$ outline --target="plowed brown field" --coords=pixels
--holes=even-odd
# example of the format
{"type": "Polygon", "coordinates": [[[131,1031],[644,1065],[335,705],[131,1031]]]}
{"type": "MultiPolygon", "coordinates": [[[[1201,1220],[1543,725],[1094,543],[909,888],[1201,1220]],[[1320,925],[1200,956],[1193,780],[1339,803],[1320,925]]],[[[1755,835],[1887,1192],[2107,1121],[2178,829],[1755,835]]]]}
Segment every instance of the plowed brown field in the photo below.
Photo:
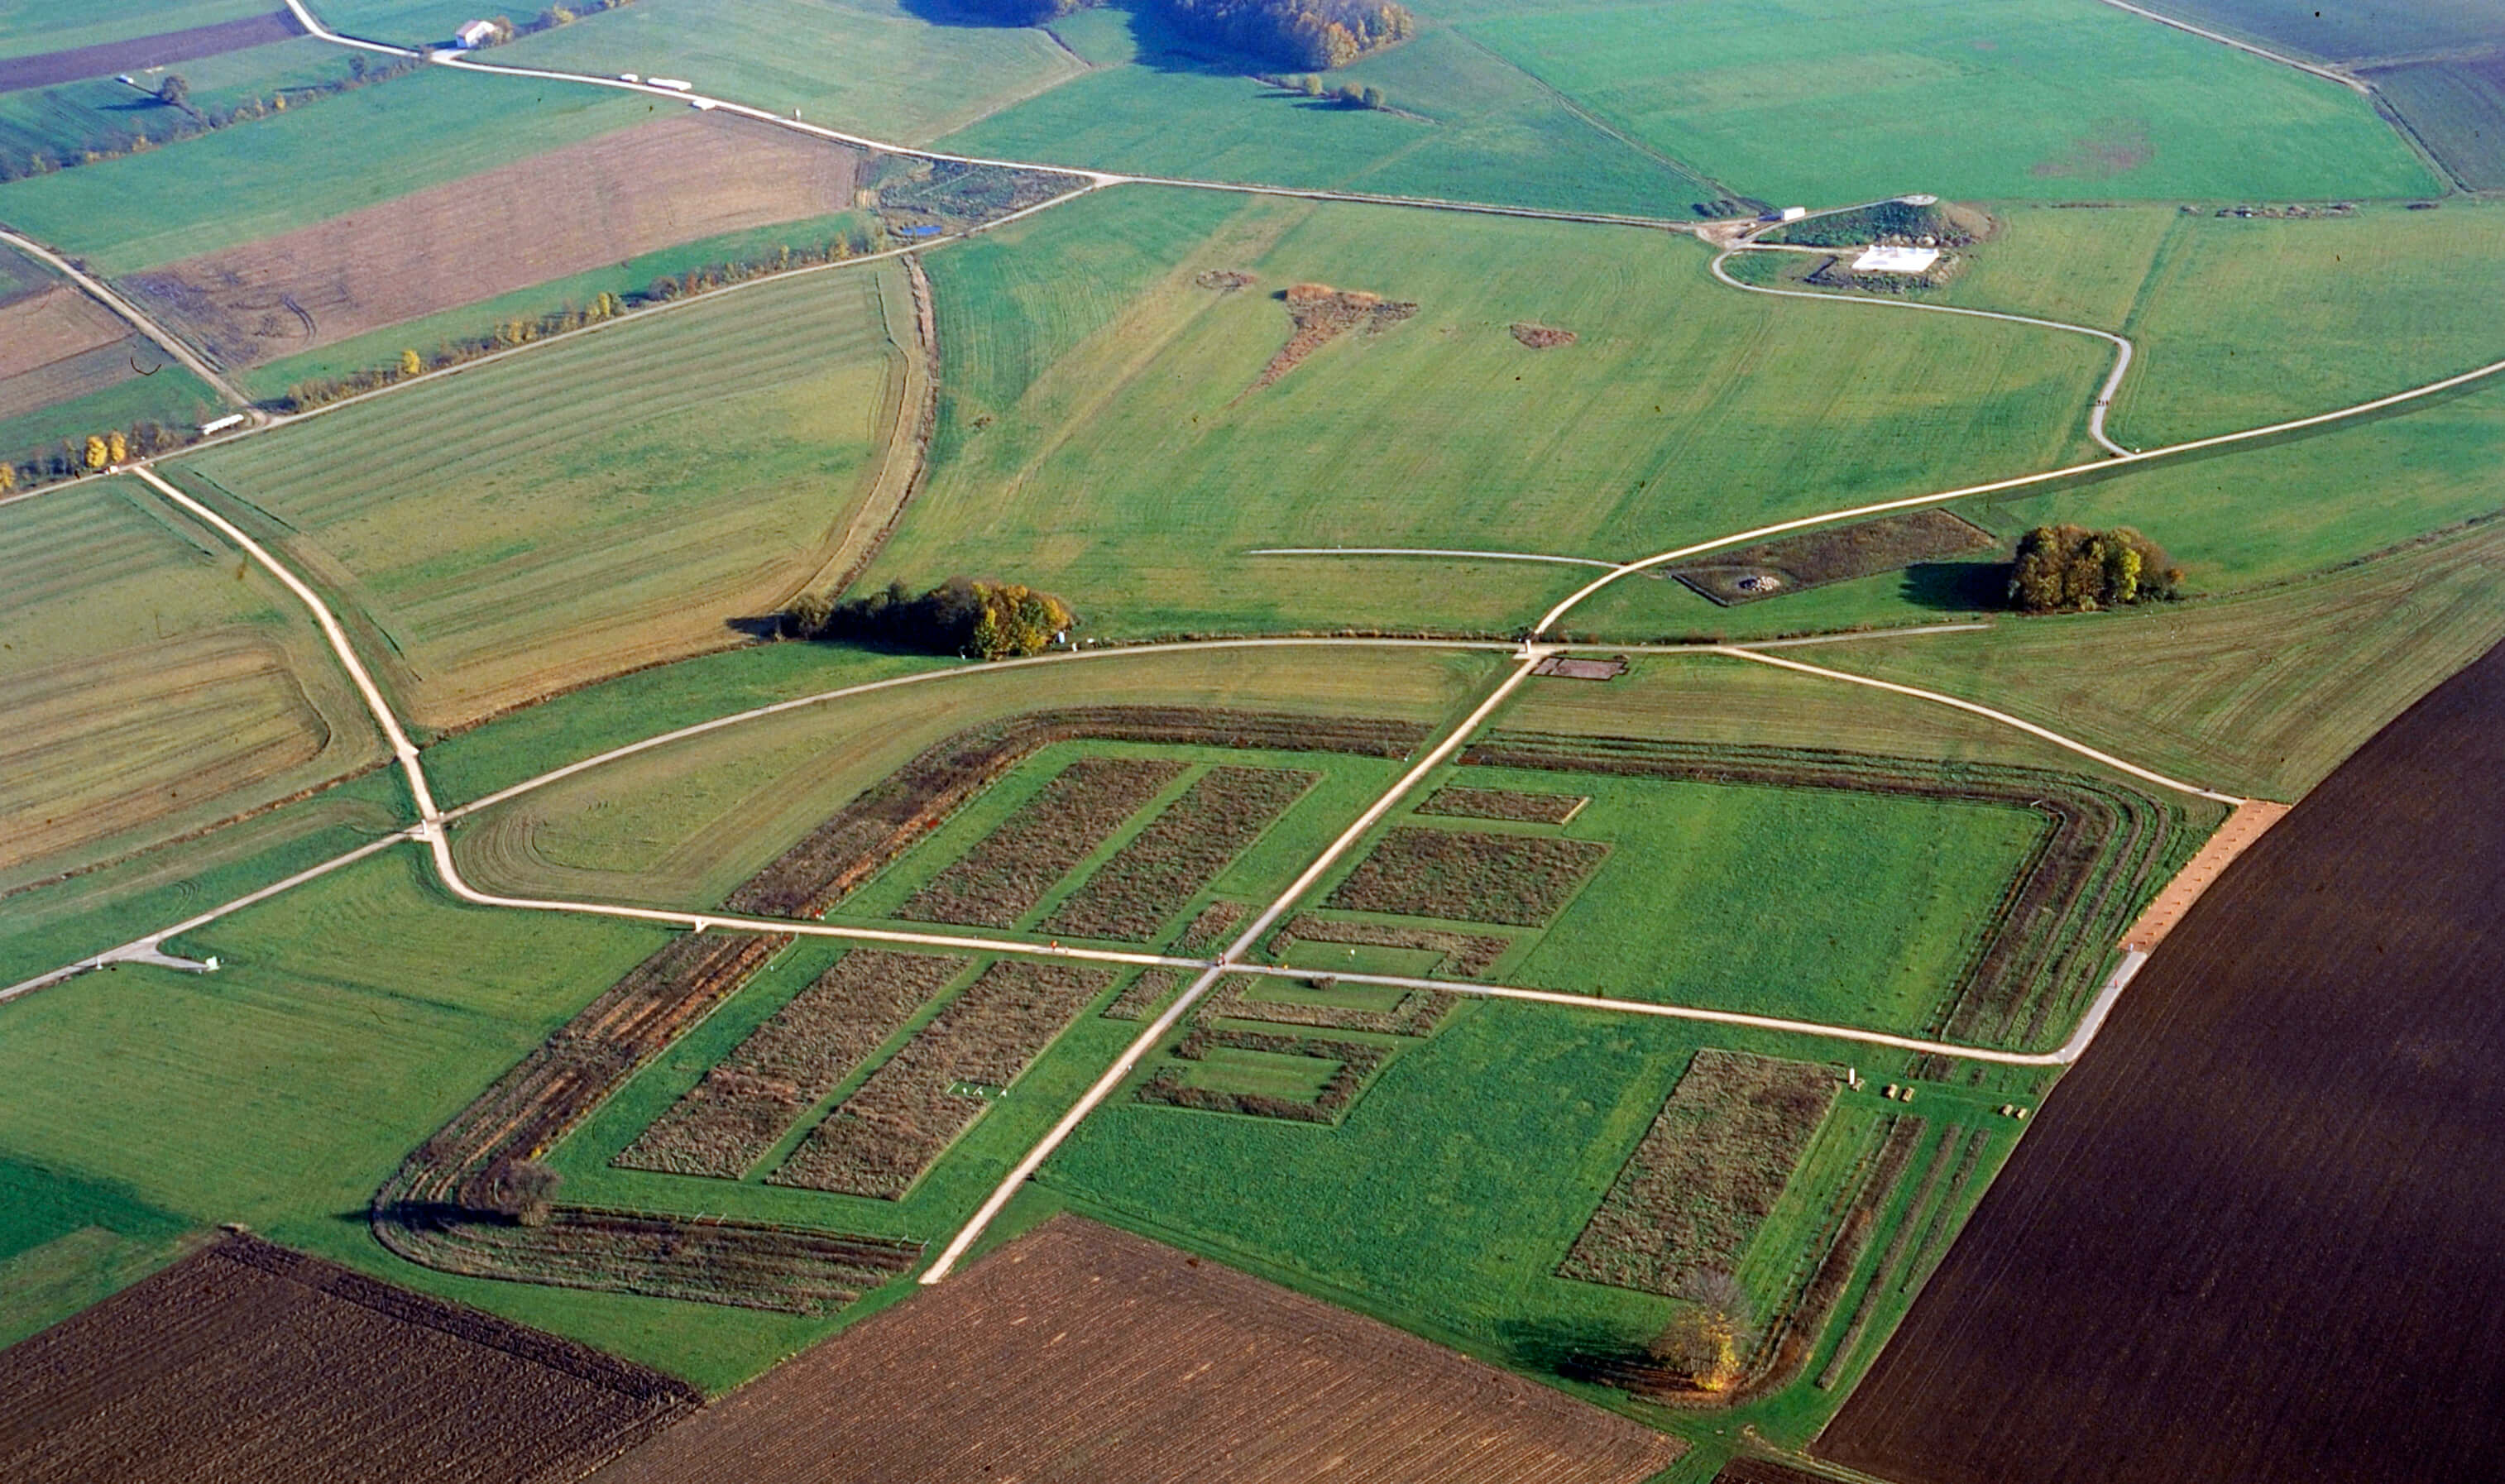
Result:
{"type": "Polygon", "coordinates": [[[2182,1480],[2305,1480],[2311,1484],[2494,1477],[2505,1451],[2505,649],[2441,687],[2370,742],[2228,868],[2158,948],[2088,1053],[2064,1078],[1886,1352],[1815,1449],[1840,1463],[1908,1484],[2170,1484],[2182,1480]]]}
{"type": "Polygon", "coordinates": [[[600,1472],[596,1484],[687,1484],[771,1479],[780,1484],[941,1484],[989,1478],[1034,1484],[1279,1484],[1327,1478],[1342,1484],[1634,1484],[1669,1466],[1684,1449],[1678,1441],[1374,1322],[1137,1237],[1064,1216],[993,1254],[971,1269],[810,1351],[600,1472]]]}
{"type": "Polygon", "coordinates": [[[574,1479],[696,1405],[698,1395],[683,1383],[544,1333],[393,1287],[249,1237],[232,1236],[73,1319],[0,1354],[0,1476],[18,1484],[82,1484],[108,1479],[172,1484],[290,1484],[388,1477],[503,1484],[574,1479]]]}
{"type": "Polygon", "coordinates": [[[123,285],[216,360],[236,367],[267,361],[675,244],[768,224],[836,212],[851,206],[856,152],[717,115],[662,120],[548,153],[269,239],[131,275],[123,285]]]}

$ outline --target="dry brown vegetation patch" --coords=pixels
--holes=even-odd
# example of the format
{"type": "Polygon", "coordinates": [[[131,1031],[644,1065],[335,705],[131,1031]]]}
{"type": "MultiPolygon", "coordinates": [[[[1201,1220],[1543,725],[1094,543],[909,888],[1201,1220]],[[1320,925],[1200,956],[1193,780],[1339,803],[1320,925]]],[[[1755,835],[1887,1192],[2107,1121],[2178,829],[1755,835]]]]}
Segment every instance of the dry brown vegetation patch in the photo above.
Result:
{"type": "Polygon", "coordinates": [[[1680,1441],[1383,1325],[1160,1245],[1063,1216],[994,1253],[961,1275],[809,1351],[603,1472],[599,1484],[686,1484],[754,1477],[807,1484],[1010,1478],[1113,1484],[1297,1484],[1323,1477],[1349,1484],[1640,1484],[1681,1456],[1680,1441]]]}
{"type": "Polygon", "coordinates": [[[1197,274],[1193,281],[1197,287],[1221,293],[1230,293],[1252,286],[1257,282],[1255,275],[1246,271],[1227,269],[1210,269],[1197,274]]]}
{"type": "Polygon", "coordinates": [[[65,283],[0,305],[0,383],[63,359],[124,339],[130,329],[102,304],[65,283]]]}
{"type": "Polygon", "coordinates": [[[1831,1068],[1708,1048],[1697,1053],[1558,1269],[1559,1276],[1672,1296],[1704,1272],[1731,1273],[1776,1203],[1831,1107],[1839,1081],[1831,1068]]]}
{"type": "Polygon", "coordinates": [[[921,1176],[1104,987],[1111,980],[1109,972],[1061,965],[1004,960],[992,965],[818,1126],[770,1178],[770,1183],[882,1199],[900,1199],[921,1176]]]}
{"type": "Polygon", "coordinates": [[[1046,920],[1049,931],[1074,936],[1146,941],[1270,828],[1322,775],[1307,771],[1220,765],[1206,773],[1135,837],[1093,872],[1046,920]]]}
{"type": "Polygon", "coordinates": [[[1536,350],[1564,347],[1575,343],[1579,337],[1576,333],[1569,330],[1517,321],[1508,328],[1511,334],[1522,345],[1536,350]]]}
{"type": "Polygon", "coordinates": [[[1072,762],[1036,795],[900,908],[899,916],[919,921],[1006,928],[1013,925],[1041,901],[1051,886],[1097,849],[1120,825],[1184,771],[1184,764],[1170,760],[1083,758],[1072,762]]]}
{"type": "Polygon", "coordinates": [[[1561,826],[1572,821],[1590,801],[1589,795],[1554,794],[1454,786],[1440,787],[1416,812],[1422,814],[1561,826]]]}
{"type": "Polygon", "coordinates": [[[768,127],[712,116],[671,118],[555,150],[282,235],[130,275],[122,285],[211,357],[230,367],[265,362],[677,244],[746,229],[841,211],[851,205],[858,153],[768,127]]]}
{"type": "Polygon", "coordinates": [[[1404,827],[1388,834],[1330,896],[1329,905],[1350,910],[1530,927],[1544,926],[1558,914],[1608,854],[1606,844],[1543,836],[1404,827]]]}
{"type": "Polygon", "coordinates": [[[391,1476],[414,1479],[541,1481],[573,1480],[699,1405],[701,1395],[675,1379],[482,1313],[409,1291],[237,1233],[0,1356],[0,1475],[18,1484],[74,1484],[108,1479],[240,1484],[391,1476]]]}
{"type": "Polygon", "coordinates": [[[1949,512],[1933,510],[1908,512],[1832,529],[1809,532],[1727,552],[1673,569],[1671,575],[1713,603],[1731,606],[1987,549],[1996,544],[1989,533],[1949,512]]]}
{"type": "Polygon", "coordinates": [[[1148,1019],[1153,1010],[1181,988],[1183,982],[1182,972],[1170,968],[1152,967],[1142,971],[1103,1012],[1102,1018],[1134,1021],[1148,1019]]]}
{"type": "Polygon", "coordinates": [[[1290,337],[1254,381],[1254,391],[1274,384],[1326,344],[1352,330],[1375,335],[1418,313],[1417,303],[1386,300],[1379,295],[1364,291],[1339,290],[1318,283],[1300,283],[1281,292],[1280,297],[1287,306],[1293,328],[1290,337]]]}
{"type": "Polygon", "coordinates": [[[870,949],[852,949],[742,1042],[612,1162],[618,1167],[737,1179],[772,1148],[794,1124],[875,1051],[967,965],[962,959],[870,949]]]}
{"type": "Polygon", "coordinates": [[[1270,940],[1271,957],[1282,958],[1300,940],[1358,946],[1377,946],[1436,952],[1442,956],[1435,972],[1464,977],[1478,977],[1489,972],[1512,943],[1509,937],[1406,926],[1333,920],[1310,913],[1298,913],[1270,940]]]}

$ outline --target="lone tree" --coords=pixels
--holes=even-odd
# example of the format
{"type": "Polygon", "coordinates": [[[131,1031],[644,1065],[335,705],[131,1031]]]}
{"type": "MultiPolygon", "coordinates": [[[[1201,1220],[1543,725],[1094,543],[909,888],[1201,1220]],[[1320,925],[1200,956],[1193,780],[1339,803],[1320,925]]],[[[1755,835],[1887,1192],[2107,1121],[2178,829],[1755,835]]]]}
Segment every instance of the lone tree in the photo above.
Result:
{"type": "Polygon", "coordinates": [[[179,74],[168,73],[159,83],[156,95],[161,104],[188,109],[189,86],[187,80],[179,74]]]}
{"type": "Polygon", "coordinates": [[[558,1172],[537,1159],[522,1159],[506,1162],[488,1172],[469,1202],[521,1225],[534,1227],[546,1224],[554,1210],[554,1198],[562,1180],[558,1172]]]}
{"type": "Polygon", "coordinates": [[[2009,599],[2011,606],[2025,613],[2085,612],[2174,597],[2184,575],[2158,545],[2132,527],[2119,527],[2099,532],[2066,524],[2034,528],[2022,539],[2010,573],[2009,599]]]}
{"type": "Polygon", "coordinates": [[[1741,1378],[1747,1356],[1759,1337],[1748,1296],[1730,1274],[1710,1270],[1699,1273],[1678,1290],[1683,1305],[1649,1345],[1648,1353],[1657,1363],[1696,1390],[1713,1393],[1725,1392],[1741,1378]]]}

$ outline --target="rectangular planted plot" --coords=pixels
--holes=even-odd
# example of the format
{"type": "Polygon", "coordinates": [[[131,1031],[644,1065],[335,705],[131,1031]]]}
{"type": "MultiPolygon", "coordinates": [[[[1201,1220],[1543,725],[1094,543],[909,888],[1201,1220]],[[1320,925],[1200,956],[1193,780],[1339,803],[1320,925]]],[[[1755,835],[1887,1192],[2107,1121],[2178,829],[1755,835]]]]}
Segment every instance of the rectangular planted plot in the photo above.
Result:
{"type": "Polygon", "coordinates": [[[1540,793],[1458,786],[1441,787],[1415,812],[1423,814],[1563,826],[1572,820],[1590,801],[1589,795],[1540,793]]]}
{"type": "Polygon", "coordinates": [[[1394,830],[1380,842],[1331,895],[1329,905],[1345,909],[1530,927],[1544,926],[1563,909],[1609,852],[1603,843],[1539,836],[1407,828],[1394,830]]]}
{"type": "Polygon", "coordinates": [[[1560,1276],[1668,1295],[1703,1272],[1732,1272],[1776,1203],[1833,1103],[1837,1079],[1830,1068],[1713,1049],[1700,1050],[1558,1269],[1560,1276]]]}
{"type": "Polygon", "coordinates": [[[792,1126],[875,1050],[967,965],[963,959],[858,948],[845,955],[745,1041],[612,1162],[618,1167],[735,1179],[767,1153],[792,1126]]]}
{"type": "Polygon", "coordinates": [[[984,1110],[990,1099],[977,1089],[1006,1089],[1109,981],[1107,972],[1014,960],[995,963],[836,1109],[769,1179],[774,1184],[884,1199],[899,1199],[984,1110]]]}
{"type": "Polygon", "coordinates": [[[1143,971],[1103,1012],[1103,1018],[1133,1021],[1146,1020],[1172,995],[1182,987],[1183,977],[1178,971],[1167,968],[1150,968],[1143,971]]]}
{"type": "Polygon", "coordinates": [[[1298,913],[1270,942],[1272,957],[1283,959],[1299,940],[1326,943],[1429,952],[1441,955],[1434,972],[1473,978],[1488,972],[1513,943],[1509,937],[1393,925],[1331,920],[1310,913],[1298,913]]]}
{"type": "Polygon", "coordinates": [[[1044,925],[1051,932],[1076,936],[1141,941],[1152,939],[1167,921],[1265,831],[1322,776],[1310,771],[1220,765],[1206,774],[1064,901],[1044,925]]]}
{"type": "Polygon", "coordinates": [[[1071,763],[1040,793],[908,901],[897,915],[920,921],[994,927],[1013,927],[1064,874],[1076,867],[1133,814],[1183,772],[1185,764],[1168,760],[1086,758],[1071,763]]]}
{"type": "Polygon", "coordinates": [[[1457,1003],[1454,995],[1437,990],[1381,991],[1366,985],[1364,989],[1387,1004],[1352,1004],[1344,990],[1328,977],[1304,982],[1271,976],[1231,975],[1218,985],[1200,1012],[1203,1025],[1224,1019],[1410,1037],[1427,1037],[1457,1003]]]}

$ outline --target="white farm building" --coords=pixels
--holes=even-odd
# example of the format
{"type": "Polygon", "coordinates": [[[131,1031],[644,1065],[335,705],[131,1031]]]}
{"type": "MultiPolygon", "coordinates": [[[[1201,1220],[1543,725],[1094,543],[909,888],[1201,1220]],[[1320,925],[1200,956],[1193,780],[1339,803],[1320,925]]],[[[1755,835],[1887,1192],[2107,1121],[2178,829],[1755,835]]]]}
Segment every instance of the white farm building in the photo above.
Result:
{"type": "Polygon", "coordinates": [[[483,19],[476,19],[462,25],[454,33],[452,43],[455,48],[463,50],[475,50],[491,44],[499,38],[499,29],[494,22],[483,19]]]}
{"type": "Polygon", "coordinates": [[[1866,249],[1852,264],[1852,271],[1913,274],[1927,271],[1942,256],[1937,248],[1875,245],[1866,249]]]}

